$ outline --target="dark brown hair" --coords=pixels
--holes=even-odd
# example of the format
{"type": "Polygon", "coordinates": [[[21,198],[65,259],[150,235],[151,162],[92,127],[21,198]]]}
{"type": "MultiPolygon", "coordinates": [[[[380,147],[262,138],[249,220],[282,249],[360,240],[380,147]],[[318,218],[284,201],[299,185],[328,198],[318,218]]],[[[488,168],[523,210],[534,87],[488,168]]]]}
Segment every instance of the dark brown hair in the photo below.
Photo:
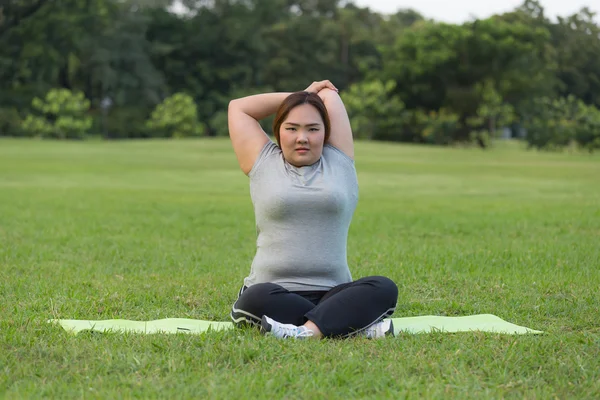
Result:
{"type": "Polygon", "coordinates": [[[302,91],[293,93],[286,98],[281,104],[277,110],[273,124],[273,133],[279,146],[280,146],[280,128],[291,110],[295,107],[305,104],[309,104],[316,108],[322,119],[325,130],[325,134],[324,143],[327,143],[330,135],[330,122],[326,107],[321,98],[315,93],[302,91]]]}

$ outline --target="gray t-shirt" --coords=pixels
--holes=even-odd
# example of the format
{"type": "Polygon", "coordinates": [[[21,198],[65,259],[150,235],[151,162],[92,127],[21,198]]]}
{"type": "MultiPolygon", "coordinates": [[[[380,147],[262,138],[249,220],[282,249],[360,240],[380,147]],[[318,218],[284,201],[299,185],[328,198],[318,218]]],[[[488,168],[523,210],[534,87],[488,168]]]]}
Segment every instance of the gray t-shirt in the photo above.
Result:
{"type": "Polygon", "coordinates": [[[281,149],[270,140],[262,150],[249,174],[250,180],[250,192],[255,212],[257,235],[257,249],[249,276],[245,278],[244,283],[248,287],[257,283],[272,282],[292,291],[327,290],[339,284],[350,282],[352,278],[347,261],[347,240],[349,227],[358,201],[358,184],[354,161],[338,149],[326,143],[321,158],[315,164],[298,168],[285,161],[281,149]]]}

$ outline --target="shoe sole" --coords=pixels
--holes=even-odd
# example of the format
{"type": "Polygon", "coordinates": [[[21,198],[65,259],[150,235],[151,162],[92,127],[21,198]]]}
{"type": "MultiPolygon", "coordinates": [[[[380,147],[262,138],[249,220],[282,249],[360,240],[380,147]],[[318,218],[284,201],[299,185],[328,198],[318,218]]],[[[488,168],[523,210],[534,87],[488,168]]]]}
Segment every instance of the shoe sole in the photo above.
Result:
{"type": "Polygon", "coordinates": [[[265,335],[272,331],[272,325],[267,321],[266,316],[265,314],[262,318],[260,332],[265,335]]]}

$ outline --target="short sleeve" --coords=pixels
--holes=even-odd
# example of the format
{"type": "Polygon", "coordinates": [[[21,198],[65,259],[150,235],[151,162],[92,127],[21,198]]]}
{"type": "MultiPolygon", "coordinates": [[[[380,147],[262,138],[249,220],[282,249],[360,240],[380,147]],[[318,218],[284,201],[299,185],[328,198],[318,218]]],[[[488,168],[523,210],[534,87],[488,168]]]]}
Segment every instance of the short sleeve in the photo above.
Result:
{"type": "Polygon", "coordinates": [[[281,155],[282,152],[278,145],[271,140],[269,140],[262,149],[254,163],[254,164],[248,175],[250,177],[252,177],[264,162],[266,160],[271,157],[281,155]]]}
{"type": "Polygon", "coordinates": [[[333,146],[327,143],[324,147],[324,151],[325,151],[329,150],[330,154],[335,154],[335,159],[340,159],[344,162],[349,163],[353,168],[355,165],[355,161],[345,153],[336,147],[333,146]]]}

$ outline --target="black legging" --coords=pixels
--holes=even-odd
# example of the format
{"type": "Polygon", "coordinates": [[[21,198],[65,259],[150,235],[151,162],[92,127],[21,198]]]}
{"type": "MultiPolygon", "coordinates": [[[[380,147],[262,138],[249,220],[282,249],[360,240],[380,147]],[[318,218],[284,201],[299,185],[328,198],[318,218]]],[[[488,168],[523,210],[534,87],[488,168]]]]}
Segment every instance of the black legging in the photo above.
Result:
{"type": "Polygon", "coordinates": [[[242,287],[237,300],[232,307],[231,317],[236,325],[241,326],[249,324],[258,327],[264,314],[280,323],[302,325],[309,320],[315,323],[325,337],[341,337],[353,335],[392,315],[396,307],[398,292],[396,284],[388,278],[379,276],[370,276],[352,282],[339,285],[328,291],[313,291],[291,292],[279,285],[272,283],[262,283],[247,287],[242,287]]]}

